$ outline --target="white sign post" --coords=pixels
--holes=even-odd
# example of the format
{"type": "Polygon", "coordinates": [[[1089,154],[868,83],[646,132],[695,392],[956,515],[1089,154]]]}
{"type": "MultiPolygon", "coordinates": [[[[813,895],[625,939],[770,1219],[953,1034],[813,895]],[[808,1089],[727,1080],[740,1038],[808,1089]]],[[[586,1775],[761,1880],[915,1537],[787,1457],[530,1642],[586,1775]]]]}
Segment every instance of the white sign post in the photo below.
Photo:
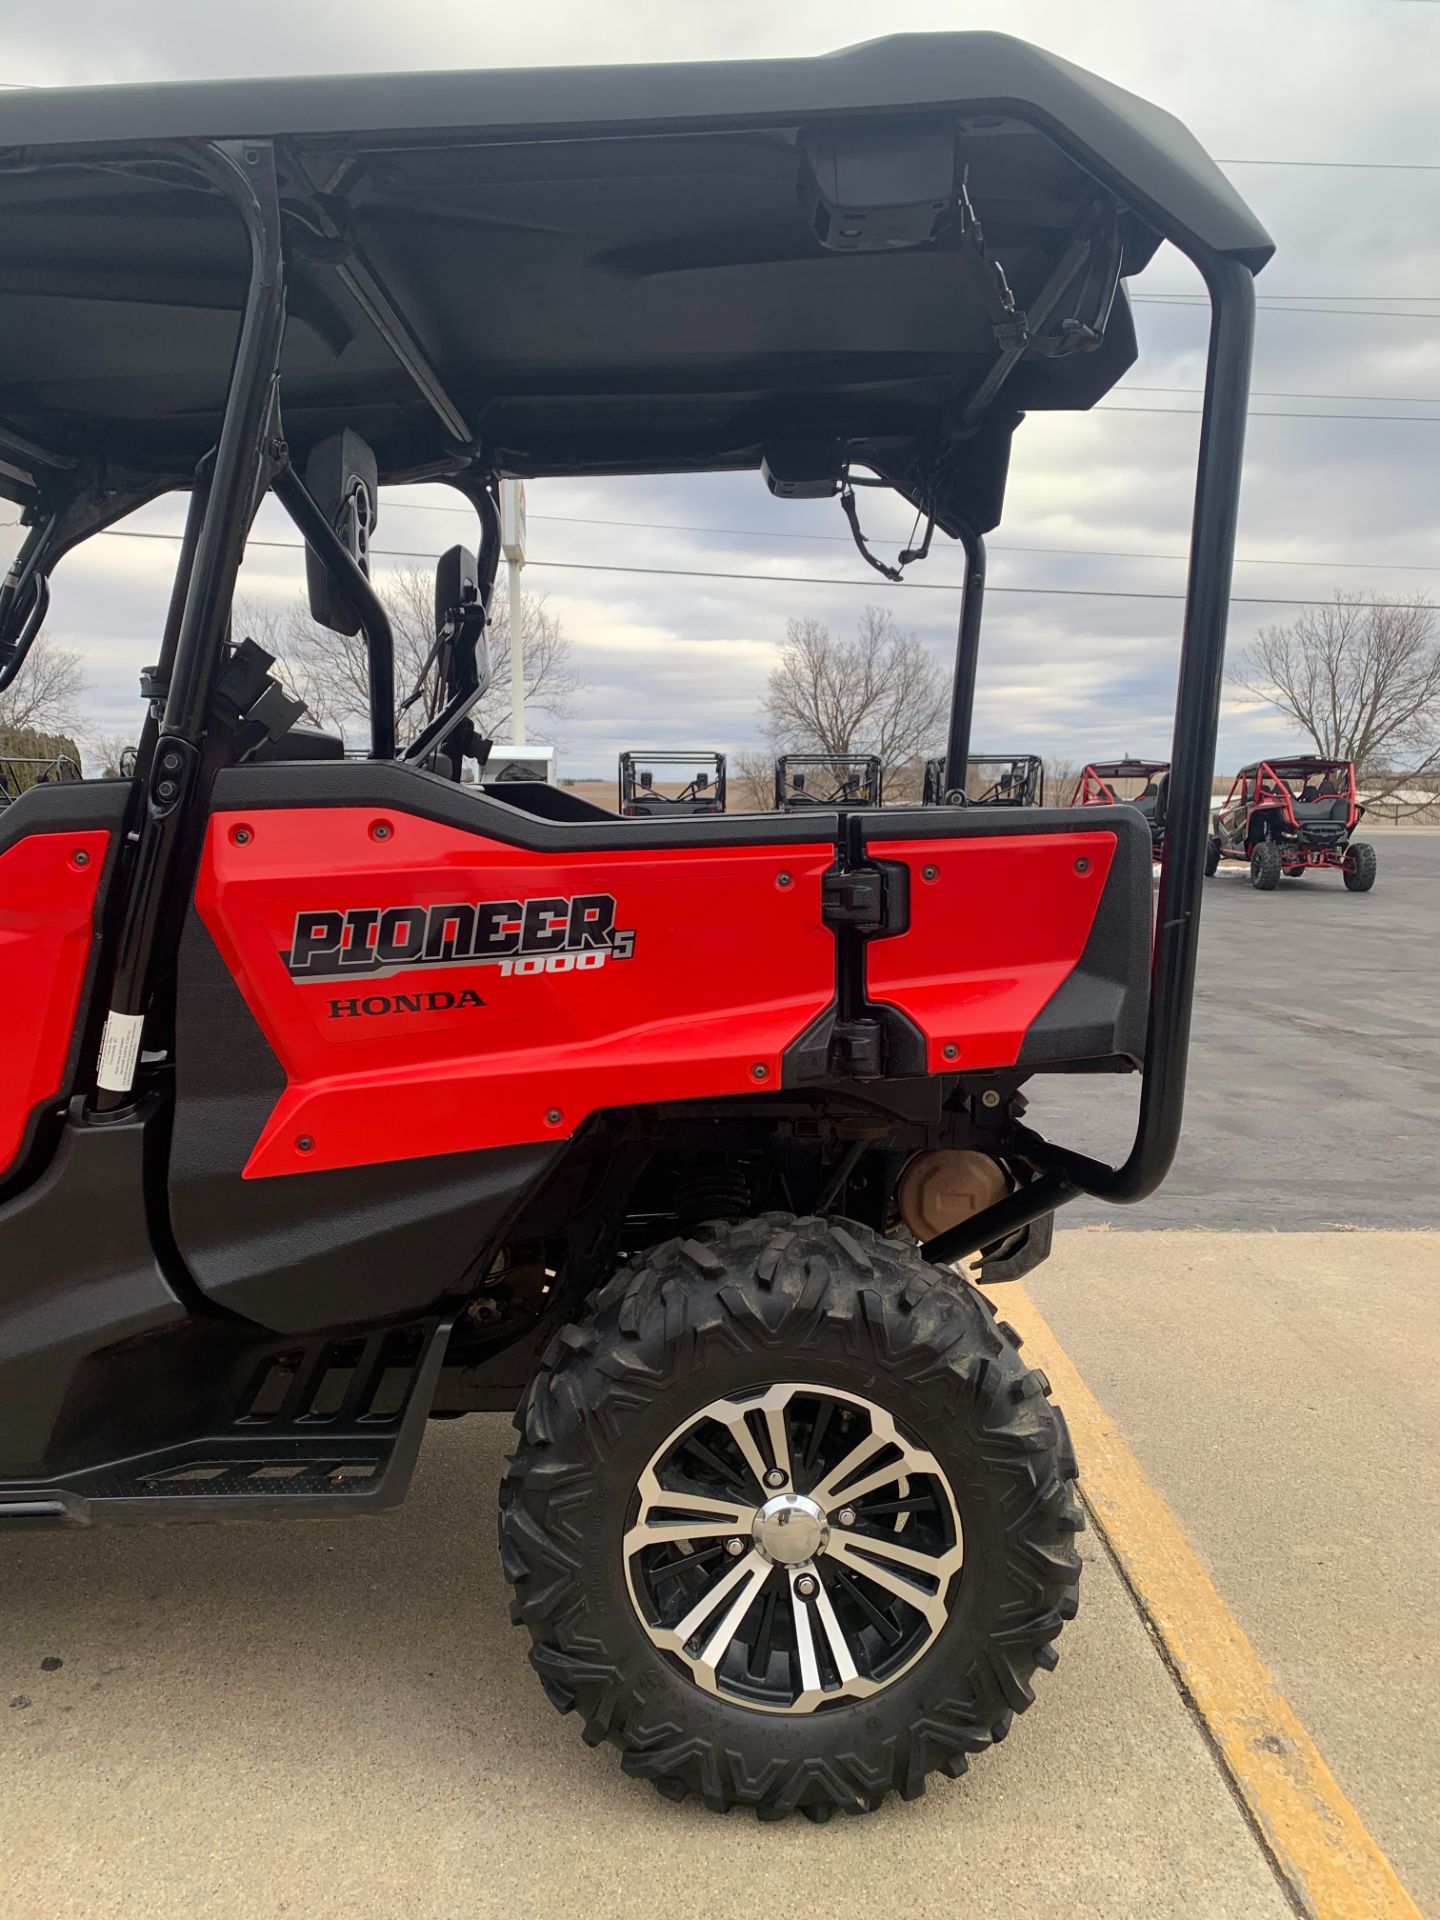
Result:
{"type": "Polygon", "coordinates": [[[508,566],[510,642],[510,664],[512,707],[512,743],[518,746],[525,743],[523,649],[523,619],[520,583],[520,571],[525,561],[526,531],[526,507],[524,482],[506,477],[500,481],[501,547],[508,566]]]}

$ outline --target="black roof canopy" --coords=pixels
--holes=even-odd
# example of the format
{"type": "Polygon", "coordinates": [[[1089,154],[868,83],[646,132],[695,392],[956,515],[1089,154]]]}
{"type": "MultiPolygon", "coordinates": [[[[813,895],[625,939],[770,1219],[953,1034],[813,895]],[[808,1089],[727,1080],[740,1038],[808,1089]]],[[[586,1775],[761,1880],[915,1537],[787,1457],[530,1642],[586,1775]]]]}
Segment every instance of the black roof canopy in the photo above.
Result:
{"type": "Polygon", "coordinates": [[[177,161],[205,139],[277,140],[286,217],[288,325],[281,372],[285,433],[300,450],[345,424],[367,436],[391,480],[461,458],[525,475],[756,467],[774,446],[831,442],[934,508],[949,531],[998,519],[1011,433],[1023,409],[1088,408],[1126,371],[1136,348],[1120,277],[1142,267],[1162,239],[1259,268],[1270,239],[1190,134],[1167,114],[1067,63],[1003,35],[904,35],[817,59],[99,88],[0,95],[0,487],[28,501],[98,467],[183,485],[215,438],[248,270],[246,238],[231,205],[177,161]],[[376,325],[364,278],[380,285],[411,327],[451,407],[426,401],[376,325]]]}

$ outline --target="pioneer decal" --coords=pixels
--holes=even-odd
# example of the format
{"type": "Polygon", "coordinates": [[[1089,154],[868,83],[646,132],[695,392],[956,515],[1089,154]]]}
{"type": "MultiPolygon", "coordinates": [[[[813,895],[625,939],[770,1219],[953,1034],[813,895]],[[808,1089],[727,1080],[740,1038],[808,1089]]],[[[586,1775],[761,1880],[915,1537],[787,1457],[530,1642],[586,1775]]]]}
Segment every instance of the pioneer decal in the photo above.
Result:
{"type": "Polygon", "coordinates": [[[615,930],[616,900],[606,893],[574,896],[417,906],[300,912],[296,916],[291,947],[280,956],[293,978],[316,981],[385,976],[420,968],[495,965],[504,975],[588,971],[634,954],[635,932],[615,930]]]}

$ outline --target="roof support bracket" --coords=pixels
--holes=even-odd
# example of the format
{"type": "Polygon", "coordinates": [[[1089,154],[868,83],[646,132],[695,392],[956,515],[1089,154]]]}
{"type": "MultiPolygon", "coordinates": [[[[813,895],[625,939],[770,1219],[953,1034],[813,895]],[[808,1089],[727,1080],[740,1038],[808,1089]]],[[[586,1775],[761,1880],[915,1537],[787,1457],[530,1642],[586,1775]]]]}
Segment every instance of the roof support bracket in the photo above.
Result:
{"type": "Polygon", "coordinates": [[[300,156],[291,147],[284,152],[289,183],[285,198],[286,210],[299,218],[312,242],[304,247],[309,258],[332,267],[417,389],[449,433],[467,453],[479,450],[473,429],[445,387],[422,342],[355,240],[347,218],[347,202],[317,189],[300,156]]]}

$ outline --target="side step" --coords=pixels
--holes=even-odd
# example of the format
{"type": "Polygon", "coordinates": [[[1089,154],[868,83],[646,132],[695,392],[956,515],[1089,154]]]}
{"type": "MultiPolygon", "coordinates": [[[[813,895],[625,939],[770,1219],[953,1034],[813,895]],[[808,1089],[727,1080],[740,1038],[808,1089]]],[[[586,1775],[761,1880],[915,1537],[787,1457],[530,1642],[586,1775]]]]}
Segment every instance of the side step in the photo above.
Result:
{"type": "Polygon", "coordinates": [[[408,1490],[441,1371],[453,1320],[422,1327],[382,1330],[349,1342],[315,1342],[266,1357],[247,1382],[235,1417],[226,1428],[143,1454],[27,1485],[0,1481],[0,1527],[199,1521],[244,1518],[323,1518],[383,1512],[399,1505],[408,1490]]]}

